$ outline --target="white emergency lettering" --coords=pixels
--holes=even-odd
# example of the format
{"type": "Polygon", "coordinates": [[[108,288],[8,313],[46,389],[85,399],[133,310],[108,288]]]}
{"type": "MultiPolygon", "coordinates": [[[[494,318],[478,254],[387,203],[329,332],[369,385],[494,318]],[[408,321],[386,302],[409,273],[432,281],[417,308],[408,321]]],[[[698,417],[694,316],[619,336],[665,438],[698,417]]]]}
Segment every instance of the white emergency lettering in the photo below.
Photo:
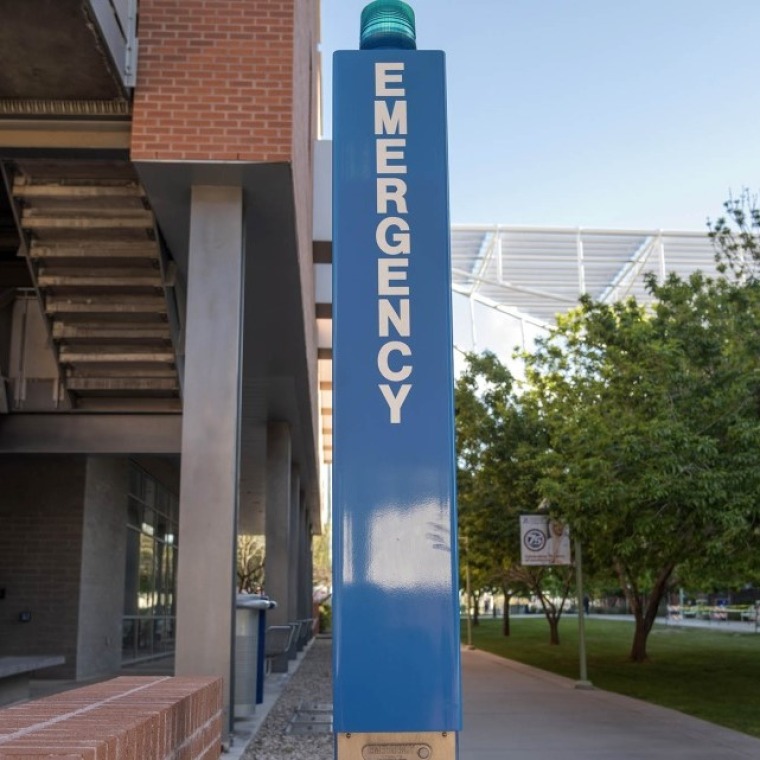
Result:
{"type": "MultiPolygon", "coordinates": [[[[408,115],[403,78],[404,63],[381,62],[375,64],[375,93],[374,126],[376,138],[377,212],[381,216],[376,229],[375,239],[378,253],[378,338],[411,338],[411,298],[408,276],[412,242],[412,235],[409,223],[404,217],[408,214],[407,183],[399,176],[407,174],[406,157],[406,138],[386,135],[408,135],[408,115]]],[[[379,383],[378,387],[388,407],[390,424],[402,424],[402,409],[414,385],[408,381],[413,375],[412,348],[405,341],[389,339],[381,344],[377,356],[378,372],[385,382],[379,383]]]]}

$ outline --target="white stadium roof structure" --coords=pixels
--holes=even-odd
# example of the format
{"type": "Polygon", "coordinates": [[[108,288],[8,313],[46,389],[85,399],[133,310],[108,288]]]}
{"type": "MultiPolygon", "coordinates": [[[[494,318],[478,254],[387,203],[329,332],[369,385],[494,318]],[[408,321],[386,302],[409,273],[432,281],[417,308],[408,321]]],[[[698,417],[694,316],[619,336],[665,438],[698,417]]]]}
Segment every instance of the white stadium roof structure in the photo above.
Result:
{"type": "MultiPolygon", "coordinates": [[[[656,230],[617,230],[496,226],[454,225],[451,231],[455,366],[457,372],[463,368],[463,353],[492,351],[519,377],[522,373],[522,362],[513,358],[515,349],[531,350],[534,340],[553,326],[556,316],[576,306],[581,293],[587,293],[596,299],[612,302],[632,295],[643,302],[649,299],[644,286],[644,274],[652,271],[661,278],[671,271],[686,276],[698,269],[709,275],[716,274],[713,245],[706,233],[656,230]]],[[[321,351],[319,363],[322,442],[326,463],[332,461],[332,312],[317,320],[321,351]]],[[[317,263],[315,277],[322,300],[331,302],[331,265],[317,263]]]]}
{"type": "Polygon", "coordinates": [[[530,335],[542,332],[554,324],[556,315],[575,307],[581,294],[586,293],[598,300],[613,302],[633,295],[641,301],[651,300],[645,288],[644,274],[652,272],[661,279],[671,271],[685,277],[698,269],[711,276],[716,274],[713,244],[706,233],[658,230],[622,230],[464,225],[453,225],[452,230],[452,276],[455,310],[455,345],[462,351],[490,349],[501,355],[511,352],[517,342],[527,347],[530,335]],[[520,340],[508,339],[509,345],[492,345],[494,331],[501,333],[500,325],[510,324],[523,332],[520,340]],[[469,302],[469,315],[464,313],[461,301],[463,295],[469,302]],[[487,331],[477,326],[486,318],[491,322],[487,331]],[[495,314],[485,318],[485,309],[503,316],[494,323],[495,314]],[[457,327],[462,321],[469,322],[467,328],[457,327]]]}

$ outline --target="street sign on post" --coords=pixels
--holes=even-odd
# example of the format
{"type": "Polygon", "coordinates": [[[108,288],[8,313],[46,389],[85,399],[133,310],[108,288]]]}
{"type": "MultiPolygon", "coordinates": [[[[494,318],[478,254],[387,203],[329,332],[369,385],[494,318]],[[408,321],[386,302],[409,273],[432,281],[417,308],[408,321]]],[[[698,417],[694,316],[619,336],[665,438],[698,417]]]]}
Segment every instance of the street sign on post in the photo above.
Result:
{"type": "MultiPolygon", "coordinates": [[[[521,547],[521,564],[525,566],[539,566],[572,565],[569,525],[560,521],[551,519],[548,515],[522,515],[520,519],[521,547]]],[[[579,651],[580,679],[576,684],[576,688],[594,688],[588,680],[585,637],[583,580],[580,542],[576,536],[575,543],[576,586],[579,632],[579,651]]]]}
{"type": "Polygon", "coordinates": [[[522,515],[520,519],[521,545],[521,564],[527,566],[537,566],[568,565],[572,564],[569,527],[564,523],[552,519],[545,515],[522,515]]]}
{"type": "MultiPolygon", "coordinates": [[[[369,45],[364,50],[337,52],[334,59],[333,196],[334,336],[333,345],[334,438],[333,465],[334,546],[333,569],[334,726],[339,760],[368,757],[455,759],[457,733],[461,726],[460,650],[453,424],[453,390],[445,78],[443,53],[369,45]]],[[[393,6],[408,18],[412,10],[404,3],[375,0],[365,11],[393,6]]],[[[384,40],[386,33],[378,25],[365,27],[367,39],[384,40]]]]}

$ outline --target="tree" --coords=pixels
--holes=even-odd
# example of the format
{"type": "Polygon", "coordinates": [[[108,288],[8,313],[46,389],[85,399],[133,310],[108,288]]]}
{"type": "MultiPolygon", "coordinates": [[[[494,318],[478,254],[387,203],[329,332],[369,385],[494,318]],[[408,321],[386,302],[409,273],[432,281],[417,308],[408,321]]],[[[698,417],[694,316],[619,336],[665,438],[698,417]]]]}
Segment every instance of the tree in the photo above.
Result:
{"type": "Polygon", "coordinates": [[[332,539],[331,532],[331,527],[328,523],[323,529],[322,534],[313,536],[313,547],[312,551],[313,563],[313,584],[315,588],[319,588],[324,595],[332,588],[331,543],[332,539]]]}
{"type": "Polygon", "coordinates": [[[562,572],[528,570],[520,567],[520,542],[519,515],[536,510],[540,502],[538,456],[546,447],[545,431],[531,408],[521,404],[512,375],[492,353],[467,356],[467,369],[459,378],[456,389],[456,410],[460,533],[467,539],[467,556],[472,576],[482,586],[498,587],[505,596],[503,632],[506,637],[510,634],[509,599],[519,589],[539,596],[549,625],[551,643],[559,643],[558,624],[564,604],[555,605],[553,600],[558,593],[564,602],[569,588],[562,572]]]}
{"type": "Polygon", "coordinates": [[[539,566],[531,567],[518,565],[513,570],[513,578],[522,583],[529,592],[538,599],[550,629],[550,645],[560,645],[559,625],[573,582],[573,568],[569,566],[539,566]]]}
{"type": "Polygon", "coordinates": [[[238,592],[243,593],[258,592],[263,587],[264,579],[264,566],[265,552],[264,543],[261,537],[249,535],[239,535],[237,545],[237,570],[238,592]]]}
{"type": "Polygon", "coordinates": [[[675,569],[685,564],[706,569],[750,551],[757,543],[759,522],[755,496],[760,480],[756,454],[760,440],[758,405],[760,313],[757,287],[710,280],[697,273],[686,281],[671,275],[662,286],[650,278],[647,285],[657,300],[652,311],[633,300],[609,305],[584,297],[579,308],[559,319],[556,331],[527,359],[532,402],[549,430],[549,446],[543,456],[542,491],[582,540],[591,562],[615,569],[636,621],[631,659],[639,663],[647,658],[646,640],[675,569]]]}
{"type": "MultiPolygon", "coordinates": [[[[508,436],[512,414],[511,400],[513,385],[513,377],[492,353],[479,356],[472,354],[467,356],[467,368],[457,381],[455,396],[457,442],[459,530],[466,542],[466,560],[473,575],[483,583],[498,587],[505,595],[503,633],[509,635],[509,599],[512,594],[510,573],[516,558],[517,515],[513,509],[509,478],[505,477],[503,457],[509,458],[512,452],[504,453],[504,438],[508,436]]],[[[517,447],[513,440],[510,449],[517,447]]]]}
{"type": "Polygon", "coordinates": [[[709,233],[716,250],[716,259],[719,271],[723,273],[731,272],[737,281],[745,283],[757,281],[760,274],[760,208],[758,208],[758,198],[745,189],[737,199],[731,198],[723,204],[727,215],[719,217],[714,223],[708,223],[709,233]]]}

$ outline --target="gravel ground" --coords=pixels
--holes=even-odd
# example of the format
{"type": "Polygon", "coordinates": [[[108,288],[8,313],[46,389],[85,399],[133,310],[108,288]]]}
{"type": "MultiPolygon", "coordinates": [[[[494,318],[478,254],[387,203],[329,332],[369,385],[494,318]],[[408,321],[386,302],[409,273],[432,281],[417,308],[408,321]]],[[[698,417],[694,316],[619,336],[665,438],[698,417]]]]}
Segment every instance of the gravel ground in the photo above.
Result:
{"type": "Polygon", "coordinates": [[[333,733],[305,735],[287,735],[285,731],[292,717],[302,702],[332,703],[331,662],[332,640],[327,638],[316,638],[299,667],[286,684],[282,693],[243,756],[243,760],[334,760],[333,733]]]}

